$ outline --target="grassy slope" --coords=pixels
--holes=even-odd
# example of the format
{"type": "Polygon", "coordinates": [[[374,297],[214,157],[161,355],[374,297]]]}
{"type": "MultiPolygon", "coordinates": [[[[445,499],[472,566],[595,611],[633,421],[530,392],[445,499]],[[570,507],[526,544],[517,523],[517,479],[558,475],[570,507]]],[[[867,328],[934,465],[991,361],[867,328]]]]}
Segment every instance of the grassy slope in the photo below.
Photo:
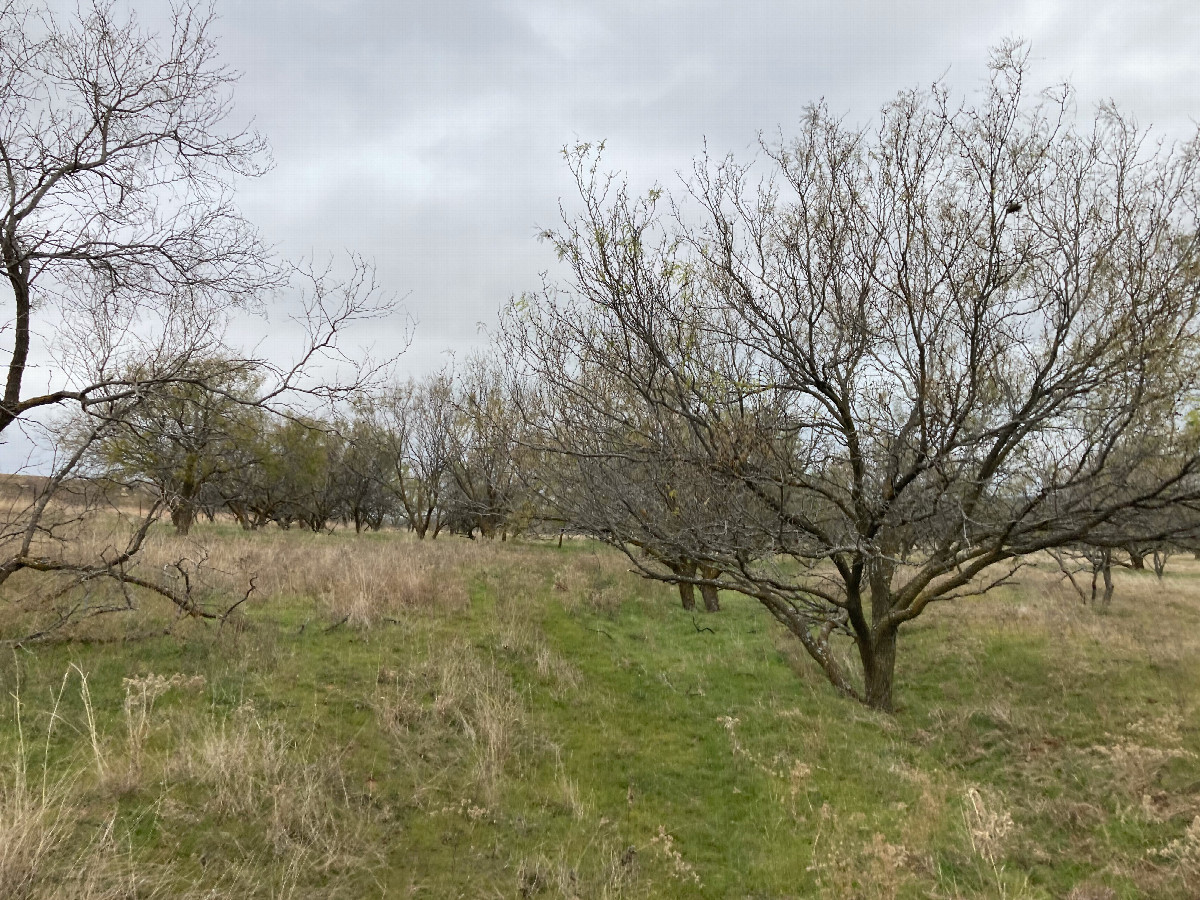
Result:
{"type": "MultiPolygon", "coordinates": [[[[1200,565],[1179,563],[1160,588],[1151,575],[1121,577],[1112,613],[1087,611],[1047,573],[1029,572],[1021,585],[977,602],[933,611],[902,635],[897,715],[878,716],[837,697],[754,603],[729,595],[719,616],[683,613],[667,588],[628,576],[617,556],[585,546],[472,545],[449,539],[419,550],[402,538],[212,534],[247,569],[280,568],[240,620],[221,629],[179,624],[163,635],[151,611],[0,660],[0,687],[21,700],[27,787],[7,768],[0,807],[0,892],[7,896],[602,897],[1189,897],[1200,888],[1200,832],[1186,836],[1200,806],[1200,565]],[[93,744],[79,673],[85,673],[96,726],[93,744]],[[194,678],[157,688],[150,675],[194,678]],[[407,581],[385,580],[406,565],[407,581]]],[[[3,759],[19,758],[13,702],[0,720],[3,759]]]]}

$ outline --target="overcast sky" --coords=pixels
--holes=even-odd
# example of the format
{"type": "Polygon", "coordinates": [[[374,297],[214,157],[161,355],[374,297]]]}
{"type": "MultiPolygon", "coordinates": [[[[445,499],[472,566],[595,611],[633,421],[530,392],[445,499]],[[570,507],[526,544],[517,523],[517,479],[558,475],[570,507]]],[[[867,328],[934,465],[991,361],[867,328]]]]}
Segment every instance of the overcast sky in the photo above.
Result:
{"type": "Polygon", "coordinates": [[[508,296],[538,287],[540,271],[554,267],[553,252],[535,239],[538,228],[556,224],[560,197],[569,202],[571,189],[560,153],[563,144],[606,139],[609,165],[670,184],[707,142],[711,153],[753,154],[758,133],[788,133],[806,105],[821,98],[854,123],[866,123],[896,91],[943,77],[964,94],[981,87],[989,48],[1006,37],[1024,37],[1032,44],[1032,81],[1037,87],[1070,78],[1080,93],[1082,113],[1107,96],[1166,134],[1184,134],[1200,116],[1200,3],[1179,2],[823,2],[664,0],[569,2],[562,0],[439,0],[419,3],[378,0],[217,0],[225,59],[244,73],[237,96],[237,115],[253,118],[273,145],[276,169],[240,192],[246,214],[288,255],[356,250],[376,259],[383,284],[406,298],[419,327],[405,364],[416,372],[439,366],[444,349],[469,347],[508,296]]]}
{"type": "MultiPolygon", "coordinates": [[[[554,254],[535,234],[558,221],[560,198],[570,207],[571,184],[559,151],[568,143],[605,140],[607,166],[632,172],[635,181],[671,184],[707,143],[710,153],[754,154],[759,132],[788,134],[806,105],[821,98],[853,124],[866,124],[897,91],[942,77],[964,95],[981,88],[989,48],[1008,36],[1031,42],[1032,83],[1039,88],[1069,78],[1078,90],[1082,114],[1107,97],[1168,137],[1186,135],[1200,116],[1200,4],[1196,0],[984,3],[744,0],[740,3],[693,0],[574,2],[567,0],[216,0],[220,45],[226,62],[243,73],[236,96],[235,125],[252,119],[273,145],[274,171],[238,190],[243,210],[283,255],[326,257],[354,250],[375,260],[383,286],[403,298],[418,328],[400,369],[421,374],[481,342],[479,323],[492,323],[506,298],[539,286],[539,273],[555,266],[554,254]]],[[[167,0],[124,0],[148,26],[167,22],[167,0]]],[[[400,321],[370,332],[378,353],[400,348],[400,321]]],[[[256,324],[239,337],[253,344],[264,330],[256,324]]]]}

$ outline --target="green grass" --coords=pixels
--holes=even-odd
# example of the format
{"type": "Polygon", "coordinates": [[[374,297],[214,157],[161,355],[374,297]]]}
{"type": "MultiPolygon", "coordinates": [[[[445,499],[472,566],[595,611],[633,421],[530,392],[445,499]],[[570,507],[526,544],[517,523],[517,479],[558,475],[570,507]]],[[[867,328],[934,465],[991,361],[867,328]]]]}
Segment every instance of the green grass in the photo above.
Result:
{"type": "MultiPolygon", "coordinates": [[[[974,603],[934,610],[901,634],[897,714],[879,715],[836,696],[791,640],[751,600],[727,595],[719,615],[684,613],[667,587],[635,579],[617,556],[587,545],[474,544],[439,539],[440,569],[430,578],[461,580],[463,602],[411,602],[372,621],[344,624],[331,596],[290,587],[256,598],[225,628],[170,621],[152,609],[54,644],[13,651],[0,661],[0,684],[10,700],[0,719],[0,752],[7,763],[0,800],[0,839],[24,816],[56,839],[53,854],[0,854],[0,871],[35,873],[27,897],[80,896],[68,879],[91,866],[92,896],[431,897],[1073,897],[1193,897],[1200,872],[1200,834],[1185,834],[1200,809],[1200,589],[1188,562],[1161,588],[1142,575],[1122,577],[1111,614],[1084,609],[1046,573],[1031,572],[1022,586],[974,603]],[[168,688],[147,708],[126,678],[203,676],[168,688]],[[19,755],[14,697],[20,697],[27,785],[23,807],[13,765],[19,755]],[[96,731],[94,748],[79,673],[86,673],[96,731]]],[[[390,545],[379,537],[209,534],[210,540],[367,558],[390,545]]]]}

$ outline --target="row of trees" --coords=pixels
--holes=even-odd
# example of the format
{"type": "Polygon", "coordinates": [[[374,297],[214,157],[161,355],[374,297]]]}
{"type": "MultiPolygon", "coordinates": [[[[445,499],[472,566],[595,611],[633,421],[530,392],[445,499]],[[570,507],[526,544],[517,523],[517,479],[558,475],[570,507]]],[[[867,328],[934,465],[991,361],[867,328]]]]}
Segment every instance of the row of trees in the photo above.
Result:
{"type": "Polygon", "coordinates": [[[333,379],[309,377],[349,360],[340,343],[354,321],[389,313],[367,266],[357,259],[344,279],[276,262],[231,202],[232,183],[270,166],[262,138],[226,125],[234,76],[219,63],[204,6],[181,1],[169,36],[150,35],[104,0],[91,0],[65,21],[27,0],[0,0],[0,261],[11,295],[0,439],[46,410],[73,410],[68,440],[41,494],[0,521],[0,585],[23,568],[51,572],[66,582],[55,596],[82,596],[59,620],[86,613],[97,580],[158,592],[192,615],[217,615],[171,584],[137,572],[136,557],[163,504],[182,531],[202,509],[223,505],[249,525],[269,521],[317,528],[343,517],[362,527],[401,517],[422,535],[448,528],[501,534],[527,511],[619,546],[639,572],[715,598],[718,588],[755,598],[794,635],[840,690],[882,710],[892,708],[898,634],[929,607],[1003,584],[1032,553],[1087,551],[1106,572],[1114,550],[1193,543],[1200,528],[1200,429],[1191,424],[1200,378],[1200,141],[1159,145],[1109,105],[1080,129],[1069,87],[1028,95],[1023,47],[1008,44],[994,53],[991,82],[979,102],[954,102],[944,85],[899,94],[869,131],[853,129],[820,105],[809,110],[795,139],[762,146],[767,175],[734,160],[700,161],[681,192],[634,194],[586,145],[567,153],[583,210],[546,235],[570,274],[509,308],[495,362],[446,379],[364,394],[381,372],[367,361],[333,379]],[[124,546],[85,558],[51,504],[58,489],[90,466],[157,483],[161,499],[129,526],[124,546]],[[248,358],[224,341],[230,314],[254,310],[268,292],[289,286],[302,298],[306,340],[289,366],[248,358]],[[31,358],[55,359],[58,383],[30,384],[31,358]],[[833,645],[852,642],[859,671],[846,671],[833,645]],[[321,422],[309,415],[317,406],[342,412],[321,422]]]}
{"type": "MultiPolygon", "coordinates": [[[[351,413],[322,425],[293,416],[275,425],[213,417],[232,442],[203,460],[181,442],[155,464],[129,444],[175,427],[149,403],[123,420],[105,458],[156,479],[183,529],[198,506],[223,504],[248,524],[404,521],[423,536],[445,528],[493,535],[534,516],[613,543],[643,575],[679,585],[686,605],[698,586],[712,609],[722,588],[756,599],[797,638],[838,689],[880,709],[892,709],[898,635],[931,605],[977,595],[1006,582],[1033,553],[1083,556],[1110,596],[1113,553],[1193,545],[1200,533],[1200,430],[1193,415],[1200,377],[1200,143],[1155,145],[1110,106],[1079,131],[1069,88],[1026,96],[1024,49],[1015,43],[997,50],[983,100],[955,105],[944,86],[902,94],[882,110],[875,130],[852,130],[821,106],[811,108],[796,139],[763,148],[770,175],[732,160],[700,161],[679,197],[656,188],[641,196],[601,169],[599,151],[586,145],[567,152],[583,211],[546,235],[571,275],[511,304],[491,363],[473,365],[458,379],[437,378],[361,398],[351,413]],[[852,641],[859,671],[847,671],[834,643],[852,641]]],[[[208,396],[233,396],[242,384],[212,390],[208,396]]]]}
{"type": "Polygon", "coordinates": [[[443,373],[358,395],[342,415],[278,415],[251,401],[262,389],[256,371],[213,359],[198,367],[208,377],[154,391],[91,443],[85,457],[90,475],[149,490],[164,501],[177,532],[186,535],[198,516],[230,512],[248,531],[272,523],[286,529],[296,525],[319,533],[341,522],[359,531],[401,524],[421,538],[435,538],[445,529],[470,536],[502,537],[528,523],[531,508],[522,466],[530,454],[519,446],[518,422],[494,363],[480,355],[469,360],[457,375],[443,373]]]}

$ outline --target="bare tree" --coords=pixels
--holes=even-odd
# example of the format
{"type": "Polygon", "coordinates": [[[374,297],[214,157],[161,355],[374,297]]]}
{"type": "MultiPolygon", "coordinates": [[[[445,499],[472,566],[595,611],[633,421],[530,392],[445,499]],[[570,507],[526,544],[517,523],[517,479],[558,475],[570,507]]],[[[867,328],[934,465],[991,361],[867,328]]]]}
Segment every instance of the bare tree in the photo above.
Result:
{"type": "Polygon", "coordinates": [[[362,425],[360,440],[376,451],[370,455],[376,465],[370,476],[397,500],[410,526],[420,539],[437,537],[444,523],[443,496],[449,477],[455,412],[452,381],[449,375],[441,373],[420,380],[392,386],[360,404],[358,415],[362,425]]]}
{"type": "Polygon", "coordinates": [[[184,0],[175,7],[168,34],[152,35],[105,0],[84,0],[73,15],[59,18],[33,0],[0,0],[0,255],[12,297],[11,317],[0,332],[7,343],[7,371],[0,406],[0,434],[28,425],[39,412],[75,413],[72,443],[62,448],[36,499],[9,507],[0,523],[0,584],[22,569],[49,572],[59,579],[57,623],[134,604],[133,588],[155,591],[192,615],[216,616],[194,599],[194,564],[178,565],[180,578],[164,581],[137,569],[136,559],[165,500],[133,514],[115,509],[127,532],[97,557],[85,557],[70,540],[72,526],[84,513],[66,513],[58,501],[63,487],[90,471],[85,462],[98,445],[167,394],[191,391],[286,412],[298,394],[326,400],[376,373],[370,360],[345,373],[313,380],[313,373],[340,361],[338,344],[351,322],[387,312],[369,265],[357,258],[345,279],[310,267],[287,271],[278,265],[231,201],[234,178],[261,174],[270,164],[265,143],[256,133],[226,127],[236,75],[220,63],[211,34],[212,10],[197,0],[184,0]],[[224,342],[225,327],[234,310],[256,310],[264,294],[299,278],[306,343],[292,362],[281,366],[250,359],[224,342]],[[261,374],[261,390],[252,397],[234,396],[229,380],[252,368],[261,374]],[[91,585],[115,584],[118,600],[94,600],[91,585]]]}
{"type": "Polygon", "coordinates": [[[450,433],[448,470],[451,477],[450,489],[442,495],[448,518],[457,529],[471,536],[477,528],[484,537],[506,539],[510,531],[518,531],[529,512],[522,466],[523,449],[520,440],[520,419],[513,401],[505,365],[496,357],[486,354],[476,354],[467,358],[454,376],[452,427],[450,433]]]}
{"type": "Polygon", "coordinates": [[[170,35],[160,39],[143,32],[134,19],[118,21],[109,2],[84,3],[77,19],[62,23],[46,10],[11,0],[0,11],[0,156],[4,189],[0,209],[0,252],[14,307],[7,333],[10,352],[0,417],[0,432],[31,410],[72,400],[87,403],[128,389],[118,373],[149,355],[178,363],[204,343],[231,305],[246,305],[277,280],[260,240],[230,202],[229,176],[259,174],[269,163],[264,142],[254,133],[224,131],[234,75],[218,63],[209,33],[210,19],[195,2],[178,8],[170,35]],[[58,390],[25,390],[26,373],[37,332],[33,317],[38,310],[64,333],[53,347],[94,380],[58,390]]]}
{"type": "Polygon", "coordinates": [[[1026,96],[1024,49],[1014,43],[994,52],[990,85],[978,104],[955,104],[944,86],[904,93],[883,108],[874,131],[852,130],[821,106],[812,107],[795,139],[763,147],[774,174],[764,180],[736,161],[701,162],[678,200],[657,188],[640,197],[600,170],[591,147],[568,152],[584,210],[547,235],[572,274],[569,284],[514,303],[506,330],[512,356],[520,355],[553,415],[540,423],[540,444],[571,467],[578,493],[560,492],[566,516],[625,550],[642,573],[673,582],[680,577],[658,561],[693,558],[721,571],[718,586],[756,598],[799,639],[837,687],[876,708],[892,709],[898,632],[933,603],[974,595],[1007,581],[1028,553],[1081,543],[1109,547],[1160,540],[1195,527],[1197,442],[1181,422],[1197,384],[1199,143],[1156,145],[1110,105],[1077,128],[1069,87],[1026,96]],[[683,504],[677,517],[636,485],[666,486],[666,467],[711,505],[683,504]],[[842,634],[854,642],[862,678],[843,670],[830,646],[842,634]],[[622,513],[598,528],[597,503],[619,501],[622,513]]]}

